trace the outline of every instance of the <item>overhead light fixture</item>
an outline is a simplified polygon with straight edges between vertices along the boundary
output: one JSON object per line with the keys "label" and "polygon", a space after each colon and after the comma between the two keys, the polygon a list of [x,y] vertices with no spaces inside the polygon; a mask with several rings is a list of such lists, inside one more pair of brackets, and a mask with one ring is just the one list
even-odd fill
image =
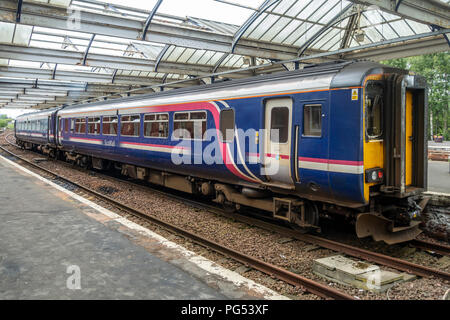
{"label": "overhead light fixture", "polygon": [[365,38],[365,33],[364,31],[359,29],[355,31],[355,37],[356,41],[362,43],[360,42],[364,42]]}

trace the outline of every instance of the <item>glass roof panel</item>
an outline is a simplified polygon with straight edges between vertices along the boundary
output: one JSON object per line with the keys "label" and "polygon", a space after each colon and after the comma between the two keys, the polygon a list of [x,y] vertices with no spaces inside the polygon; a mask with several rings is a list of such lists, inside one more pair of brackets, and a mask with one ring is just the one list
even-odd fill
{"label": "glass roof panel", "polygon": [[375,27],[368,27],[364,29],[365,34],[370,37],[370,38],[373,42],[377,42],[385,40],[382,35],[382,34],[379,33]]}
{"label": "glass roof panel", "polygon": [[175,47],[172,51],[170,55],[165,55],[164,61],[176,62],[185,49],[186,48],[179,47]]}
{"label": "glass roof panel", "polygon": [[179,58],[177,61],[177,62],[186,63],[193,54],[194,54],[195,50],[196,49],[187,48]]}
{"label": "glass roof panel", "polygon": [[321,49],[321,47],[325,44],[331,42],[333,43],[338,40],[334,38],[336,37],[339,38],[341,34],[339,29],[334,28],[330,28],[328,32],[325,32],[323,36],[318,39],[311,47],[317,49]]}
{"label": "glass roof panel", "polygon": [[220,60],[224,53],[220,52],[215,52],[214,55],[213,54],[211,58],[208,63],[208,64],[215,65],[216,65],[216,63]]}
{"label": "glass roof panel", "polygon": [[49,3],[52,4],[53,4],[66,7],[70,5],[71,1],[72,0],[49,0]]}
{"label": "glass roof panel", "polygon": [[16,30],[14,36],[13,43],[15,44],[24,45],[28,45],[31,35],[33,28],[32,26],[17,24],[16,26]]}
{"label": "glass roof panel", "polygon": [[15,25],[11,23],[1,22],[0,23],[0,42],[9,43],[11,43],[13,39],[14,29],[15,29]]}
{"label": "glass roof panel", "polygon": [[312,15],[314,15],[317,11],[326,1],[327,0],[315,0],[312,2],[306,7],[301,11],[297,17],[303,19],[308,19],[306,20],[311,21],[313,20],[309,19]]}
{"label": "glass roof panel", "polygon": [[[325,16],[330,13],[336,4],[336,0],[328,0],[321,5],[313,12],[309,18],[309,20],[314,21],[319,21]],[[335,16],[337,13],[337,11],[335,11],[334,14]]]}
{"label": "glass roof panel", "polygon": [[285,14],[296,2],[297,1],[287,0],[282,0],[274,7],[272,7],[267,10],[269,12],[273,12],[281,14]]}
{"label": "glass roof panel", "polygon": [[318,31],[319,31],[322,27],[318,25],[314,25],[308,28],[306,27],[305,26],[303,30],[304,32],[302,36],[300,38],[294,39],[295,42],[291,44],[295,45],[300,46],[308,40]]}
{"label": "glass roof panel", "polygon": [[222,65],[228,67],[232,67],[240,60],[242,60],[242,56],[240,55],[230,55],[230,57],[227,62]]}
{"label": "glass roof panel", "polygon": [[275,15],[266,15],[266,17],[259,26],[256,27],[256,28],[250,35],[251,38],[260,39],[265,34],[268,29],[278,21],[279,17]]}
{"label": "glass roof panel", "polygon": [[152,60],[156,60],[157,57],[164,47],[162,45],[158,45],[144,44],[140,43],[132,42],[133,46],[145,55],[146,58]]}
{"label": "glass roof panel", "polygon": [[427,33],[431,31],[430,27],[424,24],[419,23],[408,19],[405,19],[405,20],[417,34],[423,33]]}
{"label": "glass roof panel", "polygon": [[197,63],[204,65],[206,64],[210,65],[214,65],[213,64],[211,61],[212,57],[217,53],[213,51],[206,51],[203,55],[198,61]]}
{"label": "glass roof panel", "polygon": [[198,63],[199,59],[205,54],[206,50],[195,50],[195,51],[192,56],[191,56],[187,62],[187,63],[194,64]]}
{"label": "glass roof panel", "polygon": [[392,28],[387,24],[381,24],[383,25],[378,25],[374,27],[382,34],[385,39],[392,39],[398,37],[398,36]]}
{"label": "glass roof panel", "polygon": [[287,38],[293,34],[299,27],[302,23],[301,21],[297,20],[291,20],[291,22],[282,29],[271,41],[275,42],[280,43]]}
{"label": "glass roof panel", "polygon": [[271,28],[267,30],[267,32],[262,36],[261,40],[268,41],[270,41],[286,28],[285,27],[293,20],[291,19],[282,17],[274,24],[273,24]]}
{"label": "glass roof panel", "polygon": [[263,13],[258,17],[246,31],[243,36],[243,37],[248,38],[252,38],[257,39],[262,36],[262,34],[261,30],[257,30],[255,29],[259,29],[260,24],[265,20],[268,15],[267,13]]}

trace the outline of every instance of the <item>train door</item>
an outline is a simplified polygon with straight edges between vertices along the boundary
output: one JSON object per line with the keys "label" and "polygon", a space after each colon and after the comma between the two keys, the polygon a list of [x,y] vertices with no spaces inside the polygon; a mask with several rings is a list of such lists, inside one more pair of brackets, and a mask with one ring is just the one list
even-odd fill
{"label": "train door", "polygon": [[293,188],[293,180],[291,176],[291,138],[292,116],[292,107],[293,103],[291,98],[281,98],[277,99],[270,99],[265,102],[264,145],[264,152],[262,156],[262,164],[264,174],[266,179],[269,184],[276,185],[283,188]]}
{"label": "train door", "polygon": [[411,90],[407,90],[406,93],[405,118],[405,185],[409,187],[412,183],[412,165],[413,161],[412,157],[413,143],[413,94]]}
{"label": "train door", "polygon": [[295,127],[295,149],[294,147],[295,165],[294,170],[296,183],[301,183],[302,192],[323,196],[330,196],[329,183],[329,163],[328,165],[329,156],[327,124],[328,105],[328,101],[324,99],[322,100],[316,99],[314,100],[305,100],[296,105],[294,121]]}
{"label": "train door", "polygon": [[47,141],[50,142],[52,141],[50,141],[51,139],[50,135],[51,133],[51,116],[48,116],[47,123]]}
{"label": "train door", "polygon": [[58,145],[61,145],[62,134],[63,130],[63,126],[67,124],[62,125],[64,120],[59,116],[56,118],[56,125],[55,140]]}
{"label": "train door", "polygon": [[383,117],[384,121],[384,185],[382,189],[391,192],[397,192],[397,196],[404,197],[419,192],[427,187],[427,146],[426,142],[427,114],[427,85],[423,77],[412,75],[401,75],[393,74],[386,79],[386,92],[385,105]]}

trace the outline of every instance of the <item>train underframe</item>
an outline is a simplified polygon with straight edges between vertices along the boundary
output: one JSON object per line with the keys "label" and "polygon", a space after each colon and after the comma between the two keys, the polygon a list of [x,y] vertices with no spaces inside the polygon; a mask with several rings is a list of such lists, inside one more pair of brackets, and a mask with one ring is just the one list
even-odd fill
{"label": "train underframe", "polygon": [[191,176],[186,176],[154,169],[116,162],[72,152],[57,149],[50,146],[45,146],[19,141],[18,143],[22,148],[41,152],[53,158],[57,158],[77,165],[84,168],[91,168],[99,170],[115,170],[132,179],[141,180],[157,185],[191,194],[199,195],[221,205],[228,212],[240,211],[246,208],[256,209],[272,219],[277,220],[304,230],[320,232],[319,220],[324,217],[329,218],[339,216],[344,218],[349,224],[354,224],[357,236],[361,238],[371,236],[376,241],[383,241],[389,244],[393,244],[411,240],[421,233],[420,226],[420,215],[427,202],[416,203],[421,198],[419,193],[406,197],[400,198],[392,196],[387,196],[379,192],[373,192],[379,195],[371,197],[370,205],[350,208],[336,203],[315,200],[309,196],[304,198],[300,195],[278,193],[274,190],[253,188],[225,183]]}

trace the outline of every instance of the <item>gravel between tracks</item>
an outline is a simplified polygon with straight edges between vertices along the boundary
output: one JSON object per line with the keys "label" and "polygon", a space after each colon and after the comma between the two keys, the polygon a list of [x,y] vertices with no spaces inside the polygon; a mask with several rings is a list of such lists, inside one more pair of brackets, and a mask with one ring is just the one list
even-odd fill
{"label": "gravel between tracks", "polygon": [[[312,264],[314,259],[330,256],[337,253],[327,249],[318,248],[297,240],[290,241],[282,235],[264,230],[225,218],[202,209],[197,209],[148,189],[119,182],[114,179],[95,172],[81,170],[68,164],[52,161],[41,161],[40,165],[73,181],[107,195],[134,208],[141,210],[162,220],[173,224],[244,253],[295,272],[303,276],[337,288],[344,292],[361,299],[441,299],[450,286],[449,282],[438,279],[424,278],[400,284],[389,290],[388,294],[383,292],[379,294],[326,281],[312,273]],[[316,296],[308,293],[301,289],[269,277],[253,269],[248,270],[241,264],[209,250],[136,217],[126,214],[127,218],[138,223],[187,248],[225,267],[236,271],[249,278],[293,299],[321,299]],[[30,160],[43,157],[38,154],[8,146],[8,149]],[[435,257],[425,253],[431,257],[424,257],[423,262],[413,261],[434,267],[438,267]],[[2,145],[6,144],[3,135],[0,139]],[[99,202],[106,207],[111,208],[109,204]],[[391,269],[383,267],[384,271]]]}

